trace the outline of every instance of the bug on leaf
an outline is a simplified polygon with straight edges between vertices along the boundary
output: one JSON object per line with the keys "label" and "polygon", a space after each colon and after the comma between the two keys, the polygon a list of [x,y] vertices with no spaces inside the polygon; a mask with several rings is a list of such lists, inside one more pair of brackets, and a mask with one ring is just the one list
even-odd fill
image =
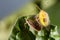
{"label": "bug on leaf", "polygon": [[[41,10],[39,13],[40,13],[34,16],[33,16],[31,18],[28,18],[26,21],[27,23],[32,28],[38,31],[43,27],[47,27],[50,23],[49,17],[48,14],[44,10]],[[32,18],[32,19],[31,19]]]}

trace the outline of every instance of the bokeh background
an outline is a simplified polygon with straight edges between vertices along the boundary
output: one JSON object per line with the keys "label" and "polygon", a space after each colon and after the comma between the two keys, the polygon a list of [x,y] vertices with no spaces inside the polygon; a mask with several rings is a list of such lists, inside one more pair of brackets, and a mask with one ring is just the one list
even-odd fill
{"label": "bokeh background", "polygon": [[1,19],[10,14],[11,14],[11,12],[15,11],[27,3],[31,1],[29,0],[0,0],[0,19]]}

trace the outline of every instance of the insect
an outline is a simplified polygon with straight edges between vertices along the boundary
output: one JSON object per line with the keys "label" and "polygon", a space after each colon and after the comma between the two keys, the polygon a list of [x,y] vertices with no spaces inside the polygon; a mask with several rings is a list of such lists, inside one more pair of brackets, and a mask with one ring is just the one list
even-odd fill
{"label": "insect", "polygon": [[47,13],[45,11],[41,10],[38,15],[39,19],[39,23],[43,26],[45,27],[49,25],[50,22],[49,17]]}
{"label": "insect", "polygon": [[[41,10],[39,13],[40,13],[34,16],[33,16],[31,18],[28,18],[26,21],[27,23],[32,28],[38,31],[43,27],[47,27],[50,23],[49,17],[48,14],[44,10]],[[32,19],[31,19],[32,18]]]}

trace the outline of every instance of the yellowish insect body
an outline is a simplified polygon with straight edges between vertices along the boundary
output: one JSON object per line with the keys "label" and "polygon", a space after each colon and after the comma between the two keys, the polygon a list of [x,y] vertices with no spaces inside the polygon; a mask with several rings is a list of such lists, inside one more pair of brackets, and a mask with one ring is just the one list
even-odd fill
{"label": "yellowish insect body", "polygon": [[39,19],[39,23],[43,26],[45,27],[49,25],[50,22],[49,17],[47,13],[45,11],[41,10],[38,15]]}

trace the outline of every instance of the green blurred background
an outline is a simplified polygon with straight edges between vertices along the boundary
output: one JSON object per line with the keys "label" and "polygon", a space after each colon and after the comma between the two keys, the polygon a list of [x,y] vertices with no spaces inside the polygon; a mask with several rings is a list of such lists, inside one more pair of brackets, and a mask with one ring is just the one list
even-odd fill
{"label": "green blurred background", "polygon": [[[38,7],[39,7],[44,10],[48,13],[52,24],[54,24],[60,26],[60,21],[58,20],[60,20],[59,16],[60,10],[60,1],[58,0],[32,0],[28,3],[25,3],[27,4],[22,7],[23,8],[18,8],[16,11],[12,12],[11,16],[13,15],[20,16],[24,15],[28,15],[38,13],[39,12],[38,9],[36,6],[37,3]],[[13,18],[14,17],[16,16],[13,16]],[[16,14],[17,14],[18,15],[16,15]],[[38,12],[37,12],[37,11],[38,11]]]}

